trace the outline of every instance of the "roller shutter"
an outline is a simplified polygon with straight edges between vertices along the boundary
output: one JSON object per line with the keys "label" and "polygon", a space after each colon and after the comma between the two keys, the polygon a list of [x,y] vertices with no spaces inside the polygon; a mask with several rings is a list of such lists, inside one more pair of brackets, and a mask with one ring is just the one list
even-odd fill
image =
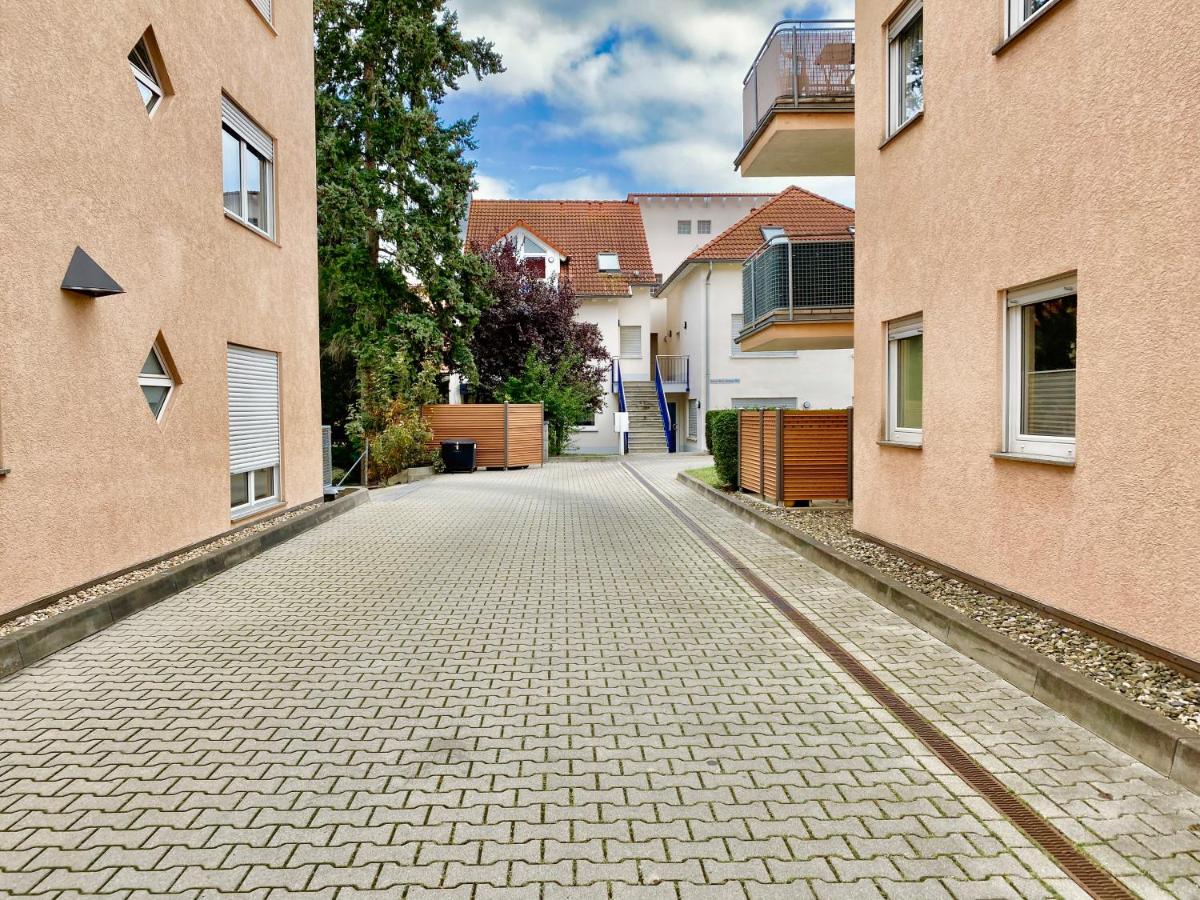
{"label": "roller shutter", "polygon": [[230,473],[235,474],[280,465],[280,431],[278,354],[230,344],[227,349],[227,365],[230,453]]}

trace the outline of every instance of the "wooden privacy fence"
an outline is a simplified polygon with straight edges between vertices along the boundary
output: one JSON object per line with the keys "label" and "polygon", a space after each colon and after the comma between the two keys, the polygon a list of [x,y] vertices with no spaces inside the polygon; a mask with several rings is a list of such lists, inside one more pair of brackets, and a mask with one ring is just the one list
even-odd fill
{"label": "wooden privacy fence", "polygon": [[466,440],[476,442],[476,465],[481,468],[512,468],[543,464],[543,404],[504,404],[438,404],[423,406],[423,413],[432,433],[430,447],[437,453],[440,449],[440,442],[447,440]]}
{"label": "wooden privacy fence", "polygon": [[852,498],[852,409],[842,410],[744,410],[739,413],[739,487],[775,503],[788,504],[803,500],[835,500]]}

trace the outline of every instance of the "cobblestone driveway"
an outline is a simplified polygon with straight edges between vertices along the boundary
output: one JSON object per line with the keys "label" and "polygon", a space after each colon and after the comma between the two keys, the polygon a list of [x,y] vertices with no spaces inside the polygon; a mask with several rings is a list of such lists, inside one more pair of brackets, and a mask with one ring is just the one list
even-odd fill
{"label": "cobblestone driveway", "polygon": [[[695,539],[616,462],[563,462],[539,470],[451,477],[392,493],[122,623],[0,684],[0,895],[418,897],[734,898],[1079,896],[1075,885]],[[1200,799],[1181,791],[673,481],[686,458],[639,458],[638,468],[916,707],[1141,896],[1200,897]]]}

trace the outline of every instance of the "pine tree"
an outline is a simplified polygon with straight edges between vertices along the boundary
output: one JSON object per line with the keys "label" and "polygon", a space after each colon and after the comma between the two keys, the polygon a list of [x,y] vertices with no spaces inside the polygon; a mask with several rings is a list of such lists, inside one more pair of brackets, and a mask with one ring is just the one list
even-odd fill
{"label": "pine tree", "polygon": [[475,118],[444,123],[437,114],[442,101],[469,72],[480,78],[503,70],[499,56],[485,39],[466,40],[459,32],[456,14],[445,10],[445,0],[315,0],[315,37],[319,244],[323,385],[327,420],[340,424],[353,397],[358,376],[377,361],[404,359],[418,372],[444,368],[473,373],[469,336],[487,299],[484,289],[487,273],[479,259],[462,251],[460,229],[472,185],[473,165],[464,155],[474,147]]}

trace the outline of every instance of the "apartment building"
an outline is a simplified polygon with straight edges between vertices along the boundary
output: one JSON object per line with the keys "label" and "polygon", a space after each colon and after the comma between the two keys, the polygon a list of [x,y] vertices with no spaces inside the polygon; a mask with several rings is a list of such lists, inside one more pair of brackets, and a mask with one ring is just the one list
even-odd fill
{"label": "apartment building", "polygon": [[[853,303],[853,210],[794,186],[768,199],[686,256],[666,279],[657,294],[665,303],[659,362],[662,372],[686,371],[687,378],[668,380],[667,400],[678,419],[678,448],[698,452],[706,449],[703,416],[708,409],[775,407],[802,409],[843,409],[853,404],[853,357],[849,327],[841,325],[841,335],[779,350],[750,350],[738,341],[748,322],[757,322],[754,283],[759,285],[758,310],[774,309],[775,300],[798,308],[836,293],[845,307]],[[826,252],[836,255],[833,265],[816,268],[805,261],[826,260]]]}
{"label": "apartment building", "polygon": [[322,497],[317,301],[312,5],[236,0],[191,3],[145,0],[107,4],[101,16],[92,2],[63,0],[52,5],[11,3],[0,9],[0,161],[5,282],[0,304],[0,614],[208,538],[257,517]]}
{"label": "apartment building", "polygon": [[630,440],[634,449],[665,450],[665,438],[658,420],[653,391],[653,357],[657,336],[652,334],[652,292],[656,279],[639,206],[628,200],[475,200],[471,203],[467,218],[466,245],[476,249],[487,249],[505,241],[514,241],[521,259],[536,265],[546,278],[570,280],[580,302],[577,318],[598,325],[604,346],[612,358],[612,374],[602,409],[581,422],[571,444],[574,452],[616,453],[620,442],[614,413],[623,406],[622,393],[635,394],[637,410]]}
{"label": "apartment building", "polygon": [[1166,3],[1138,10],[1081,0],[987,0],[981,3],[857,0],[855,23],[782,23],[768,37],[744,84],[745,144],[737,158],[744,174],[856,175],[855,428],[855,525],[858,530],[984,583],[1042,603],[1105,632],[1200,659],[1200,460],[1200,419],[1191,412],[1200,394],[1200,305],[1195,302],[1200,154],[1195,125],[1200,108],[1200,44],[1190,4]]}

